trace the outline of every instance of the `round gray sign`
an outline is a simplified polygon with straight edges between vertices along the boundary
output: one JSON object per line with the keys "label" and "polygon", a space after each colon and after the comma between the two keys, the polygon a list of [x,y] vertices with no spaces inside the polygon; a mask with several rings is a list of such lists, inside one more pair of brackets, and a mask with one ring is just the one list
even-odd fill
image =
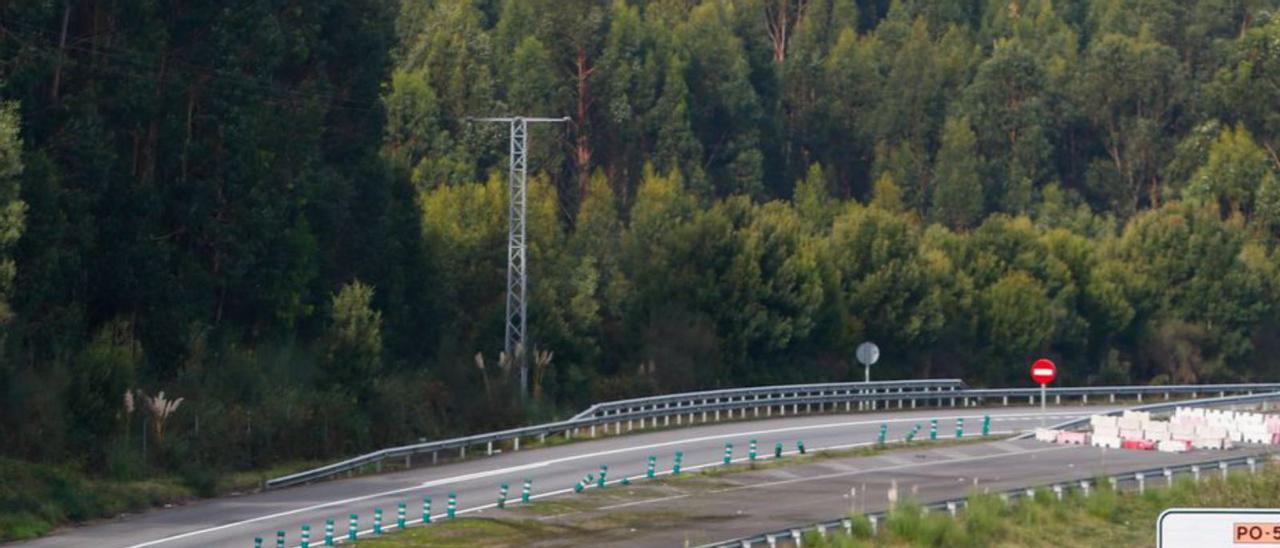
{"label": "round gray sign", "polygon": [[864,342],[857,347],[856,352],[856,357],[858,361],[864,365],[872,365],[878,360],[880,353],[878,346],[871,342]]}

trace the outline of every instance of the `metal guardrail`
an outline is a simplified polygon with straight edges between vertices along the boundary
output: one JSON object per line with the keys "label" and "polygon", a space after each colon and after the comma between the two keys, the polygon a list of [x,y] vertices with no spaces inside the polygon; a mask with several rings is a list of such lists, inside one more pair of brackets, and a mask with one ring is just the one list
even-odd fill
{"label": "metal guardrail", "polygon": [[[1258,464],[1267,460],[1278,460],[1274,454],[1260,456],[1243,456],[1226,459],[1212,459],[1204,461],[1116,474],[1105,477],[1113,489],[1121,489],[1135,484],[1139,490],[1145,490],[1148,480],[1164,479],[1167,486],[1179,475],[1190,475],[1198,482],[1202,474],[1217,471],[1225,477],[1232,468],[1248,467],[1251,473],[1256,471]],[[703,545],[698,548],[749,548],[762,544],[772,548],[780,541],[788,542],[799,547],[803,542],[795,542],[807,533],[815,533],[825,537],[828,531],[843,531],[852,535],[853,525],[852,516],[827,521]],[[1082,479],[1043,484],[1031,487],[1017,488],[995,493],[1007,502],[1034,497],[1037,492],[1048,491],[1061,500],[1068,491],[1077,489],[1088,493],[1089,489],[1096,487],[1096,479]],[[969,497],[938,501],[922,505],[925,512],[946,511],[954,517],[957,511],[967,506]],[[888,517],[887,511],[863,513],[870,521],[873,533],[878,533],[880,523]]]}
{"label": "metal guardrail", "polygon": [[611,401],[593,405],[570,420],[611,415],[618,415],[659,406],[675,406],[690,405],[694,402],[718,401],[746,401],[749,396],[753,401],[759,399],[776,399],[780,397],[797,397],[811,395],[844,394],[848,395],[861,392],[896,391],[907,389],[957,390],[969,388],[961,379],[930,379],[919,380],[826,383],[791,385],[779,385],[690,392]]}
{"label": "metal guardrail", "polygon": [[[629,431],[634,421],[639,421],[642,429],[649,420],[655,428],[660,417],[666,427],[674,416],[678,425],[683,425],[683,416],[693,425],[696,418],[720,420],[722,411],[745,419],[749,409],[758,417],[762,408],[769,417],[776,408],[780,414],[799,413],[802,405],[807,413],[816,405],[820,413],[843,402],[848,412],[856,402],[860,409],[889,407],[897,400],[899,409],[924,405],[974,406],[999,397],[1006,406],[1011,398],[1026,398],[1033,404],[1038,396],[1039,388],[970,389],[959,379],[934,379],[767,386],[684,393],[599,403],[567,420],[443,440],[387,448],[317,468],[268,480],[264,486],[269,489],[301,484],[355,471],[390,458],[408,458],[420,454],[437,455],[440,451],[457,450],[463,458],[468,448],[483,445],[491,455],[494,443],[512,441],[514,451],[520,449],[520,439],[535,437],[542,441],[546,436],[561,433],[571,438],[577,430],[585,430],[595,437],[598,427],[613,425],[615,433],[620,433],[622,422],[627,422]],[[1056,399],[1077,396],[1087,402],[1089,396],[1136,397],[1179,394],[1256,392],[1262,390],[1280,390],[1280,383],[1262,384],[1238,384],[1050,388],[1047,393]]]}
{"label": "metal guardrail", "polygon": [[[1179,407],[1193,406],[1198,407],[1211,407],[1223,405],[1244,405],[1269,401],[1280,400],[1280,390],[1270,392],[1265,392],[1240,396],[1226,396],[1185,401],[1179,401],[1163,402],[1132,407],[1122,410],[1117,410],[1098,414],[1103,415],[1118,415],[1126,410],[1133,411],[1160,412],[1173,410]],[[1048,428],[1057,430],[1073,428],[1090,422],[1090,417],[1083,417],[1069,420],[1049,426]],[[1034,436],[1034,432],[1029,432],[1016,436],[1011,439],[1024,439]]]}

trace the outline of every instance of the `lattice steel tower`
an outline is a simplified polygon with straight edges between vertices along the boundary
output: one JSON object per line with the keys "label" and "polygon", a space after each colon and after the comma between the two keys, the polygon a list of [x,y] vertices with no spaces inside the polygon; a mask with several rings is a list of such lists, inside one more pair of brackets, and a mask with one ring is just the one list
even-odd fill
{"label": "lattice steel tower", "polygon": [[509,183],[508,216],[509,220],[507,278],[504,349],[507,356],[519,365],[521,399],[525,398],[528,392],[527,350],[526,346],[527,272],[526,222],[528,123],[567,123],[571,118],[505,117],[471,118],[478,122],[508,123],[510,128]]}

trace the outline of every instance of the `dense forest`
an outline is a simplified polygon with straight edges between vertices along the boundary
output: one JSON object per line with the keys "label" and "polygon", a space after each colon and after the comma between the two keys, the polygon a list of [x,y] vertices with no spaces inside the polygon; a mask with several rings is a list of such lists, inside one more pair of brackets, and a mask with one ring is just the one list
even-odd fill
{"label": "dense forest", "polygon": [[[65,0],[3,3],[0,16],[0,456],[74,464],[109,477],[255,468],[298,459],[325,459],[391,444],[548,418],[602,399],[711,387],[860,378],[852,348],[871,339],[884,351],[876,378],[956,376],[974,385],[1024,385],[1028,359],[1043,355],[1059,360],[1064,384],[1202,382],[1280,378],[1280,59],[1280,1],[1260,0],[349,0],[201,2]],[[532,398],[520,405],[502,349],[505,269],[507,130],[467,119],[493,115],[570,116],[572,123],[532,129],[530,214]]]}

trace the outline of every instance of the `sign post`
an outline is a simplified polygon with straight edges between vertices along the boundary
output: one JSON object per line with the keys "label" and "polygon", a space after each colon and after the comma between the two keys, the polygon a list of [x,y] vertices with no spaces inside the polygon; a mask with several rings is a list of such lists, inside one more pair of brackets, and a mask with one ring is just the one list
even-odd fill
{"label": "sign post", "polygon": [[[864,382],[869,384],[870,380],[870,366],[879,360],[879,351],[878,346],[869,341],[861,343],[856,349],[855,354],[856,359],[864,365]],[[867,402],[859,401],[859,410],[865,409]],[[864,394],[869,392],[870,388],[863,389]],[[873,399],[871,409],[875,409],[874,401]]]}
{"label": "sign post", "polygon": [[878,346],[871,342],[863,342],[857,347],[855,355],[857,360],[864,365],[864,381],[870,383],[870,366],[878,361],[880,353]]}
{"label": "sign post", "polygon": [[1052,361],[1042,358],[1037,360],[1032,364],[1031,371],[1031,376],[1033,381],[1040,384],[1041,388],[1040,400],[1041,406],[1041,426],[1045,427],[1046,405],[1046,385],[1056,379],[1056,366]]}

